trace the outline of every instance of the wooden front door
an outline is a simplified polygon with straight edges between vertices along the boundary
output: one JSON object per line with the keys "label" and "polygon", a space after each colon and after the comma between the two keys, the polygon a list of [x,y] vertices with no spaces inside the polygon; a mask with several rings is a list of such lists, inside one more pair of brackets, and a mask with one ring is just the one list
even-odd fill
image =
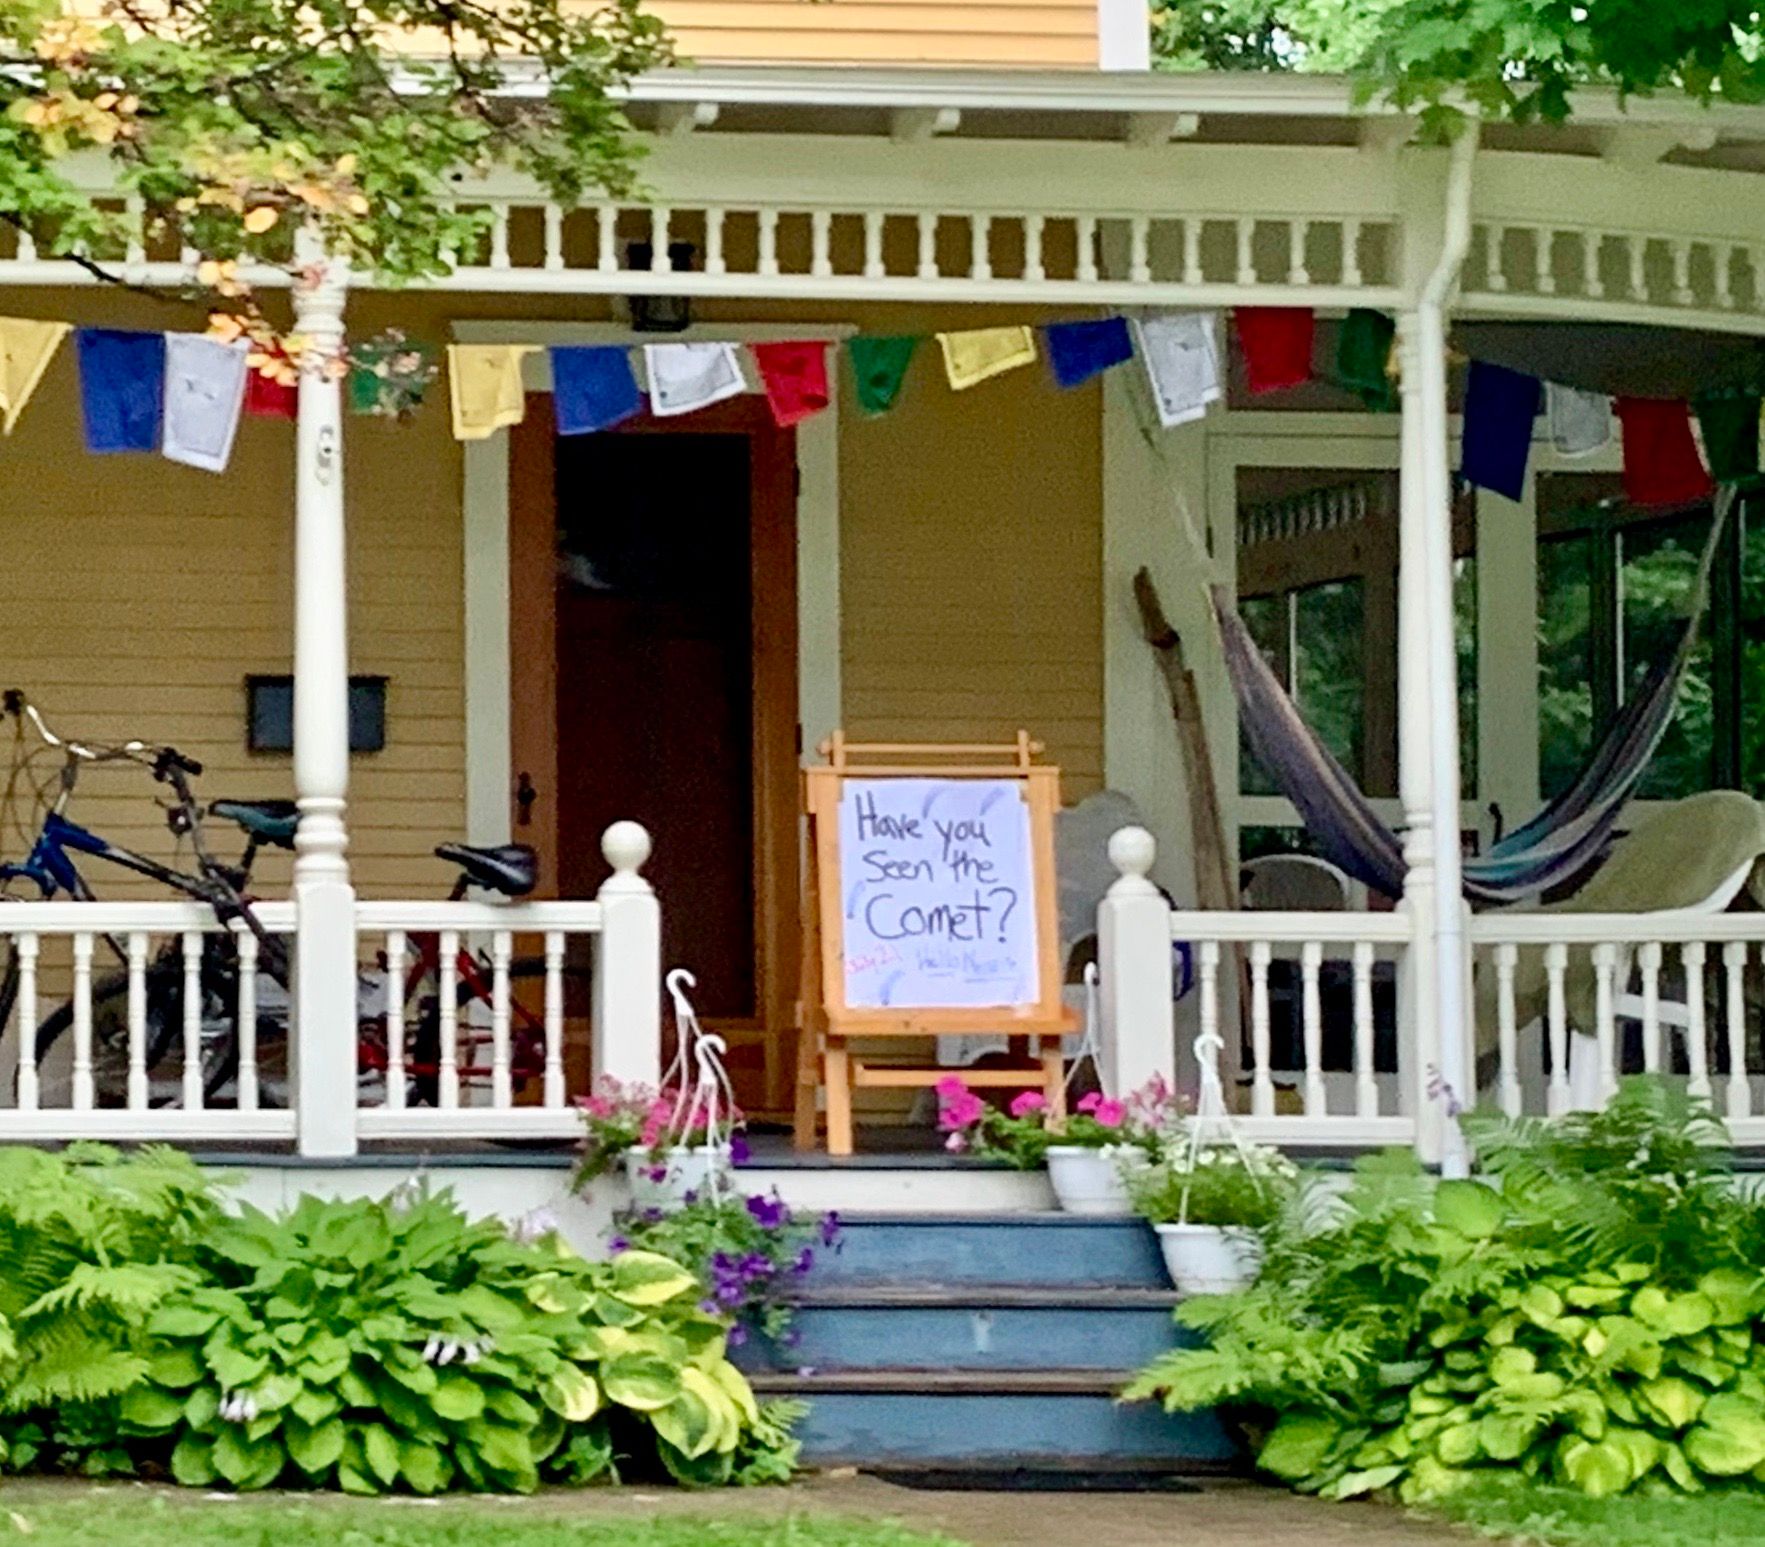
{"label": "wooden front door", "polygon": [[738,1098],[750,1111],[782,1111],[787,1102],[798,943],[796,476],[794,434],[776,429],[762,400],[746,397],[679,420],[644,419],[613,433],[565,438],[554,435],[550,396],[535,395],[511,442],[511,659],[515,834],[539,849],[548,889],[563,897],[591,897],[606,873],[599,836],[614,819],[635,818],[651,832],[655,851],[646,872],[661,898],[664,967],[687,966],[699,980],[694,1002],[706,1024],[728,1036]]}

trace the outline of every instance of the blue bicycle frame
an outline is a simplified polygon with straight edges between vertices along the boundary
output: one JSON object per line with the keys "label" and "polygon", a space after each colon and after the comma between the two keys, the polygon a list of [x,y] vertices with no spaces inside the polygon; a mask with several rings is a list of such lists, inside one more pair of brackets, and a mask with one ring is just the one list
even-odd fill
{"label": "blue bicycle frame", "polygon": [[94,900],[94,895],[74,863],[73,852],[97,857],[161,882],[200,900],[205,895],[189,878],[168,867],[116,845],[65,817],[57,808],[48,811],[29,855],[23,863],[0,863],[0,884],[19,879],[32,883],[45,901],[62,892],[81,900]]}

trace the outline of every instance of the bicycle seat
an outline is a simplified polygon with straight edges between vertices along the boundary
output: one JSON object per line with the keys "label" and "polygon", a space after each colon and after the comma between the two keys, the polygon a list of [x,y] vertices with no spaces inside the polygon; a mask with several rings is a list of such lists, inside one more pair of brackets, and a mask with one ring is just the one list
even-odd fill
{"label": "bicycle seat", "polygon": [[209,805],[210,814],[235,823],[255,840],[292,850],[299,819],[296,802],[284,799],[235,800],[219,799]]}
{"label": "bicycle seat", "polygon": [[531,847],[518,844],[484,847],[448,843],[437,846],[434,851],[437,857],[458,866],[472,883],[511,897],[525,896],[533,890],[537,882],[538,856]]}

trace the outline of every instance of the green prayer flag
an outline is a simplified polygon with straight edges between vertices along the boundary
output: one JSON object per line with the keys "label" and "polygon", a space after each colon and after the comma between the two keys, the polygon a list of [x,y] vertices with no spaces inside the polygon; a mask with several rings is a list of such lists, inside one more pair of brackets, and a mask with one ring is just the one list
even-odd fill
{"label": "green prayer flag", "polygon": [[896,401],[920,338],[910,336],[857,336],[847,340],[847,350],[854,372],[859,406],[866,414],[880,414],[889,410]]}
{"label": "green prayer flag", "polygon": [[1734,482],[1758,476],[1760,469],[1759,442],[1762,399],[1755,395],[1720,395],[1699,398],[1694,405],[1702,436],[1705,456],[1711,476],[1718,482]]}
{"label": "green prayer flag", "polygon": [[1399,407],[1398,393],[1389,371],[1396,322],[1390,317],[1374,310],[1358,308],[1349,312],[1340,325],[1335,358],[1335,375],[1340,384],[1357,394],[1370,410],[1392,412]]}

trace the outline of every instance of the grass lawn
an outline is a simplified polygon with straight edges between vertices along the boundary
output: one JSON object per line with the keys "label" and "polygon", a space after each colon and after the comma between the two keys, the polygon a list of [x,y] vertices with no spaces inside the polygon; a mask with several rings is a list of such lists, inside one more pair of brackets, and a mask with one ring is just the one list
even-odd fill
{"label": "grass lawn", "polygon": [[527,1500],[452,1498],[437,1502],[273,1495],[244,1498],[125,1486],[8,1484],[0,1488],[0,1542],[17,1541],[20,1547],[392,1547],[960,1547],[949,1539],[915,1533],[890,1524],[797,1516],[778,1519],[720,1517],[716,1497],[704,1495],[701,1514],[663,1519],[622,1517],[595,1510],[595,1492],[545,1495]]}
{"label": "grass lawn", "polygon": [[1434,1506],[1435,1512],[1494,1538],[1560,1547],[1743,1547],[1765,1543],[1765,1492],[1714,1493],[1696,1497],[1624,1497],[1596,1500],[1568,1490],[1521,1485],[1487,1485],[1469,1489]]}

